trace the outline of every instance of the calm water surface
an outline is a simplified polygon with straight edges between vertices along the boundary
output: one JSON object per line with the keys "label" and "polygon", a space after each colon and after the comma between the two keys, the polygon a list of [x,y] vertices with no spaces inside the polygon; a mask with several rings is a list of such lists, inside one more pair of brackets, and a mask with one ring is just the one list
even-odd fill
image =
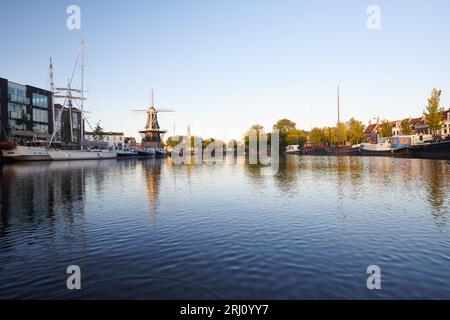
{"label": "calm water surface", "polygon": [[[0,298],[120,298],[165,299],[169,298],[230,299],[253,298],[257,299],[378,298],[450,298],[450,163],[443,161],[380,158],[316,157],[290,156],[282,160],[278,173],[269,167],[247,165],[242,159],[231,159],[217,164],[174,166],[170,160],[30,163],[5,165],[1,168],[0,265]],[[82,273],[82,290],[69,291],[66,287],[66,267],[73,264],[79,265]],[[381,266],[382,291],[369,291],[366,286],[366,268],[373,264]]]}

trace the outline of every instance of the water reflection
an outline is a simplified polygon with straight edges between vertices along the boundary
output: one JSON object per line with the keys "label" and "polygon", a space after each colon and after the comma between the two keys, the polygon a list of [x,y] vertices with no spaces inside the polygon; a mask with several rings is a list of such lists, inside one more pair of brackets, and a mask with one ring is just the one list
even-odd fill
{"label": "water reflection", "polygon": [[260,190],[264,188],[265,186],[265,182],[266,178],[264,174],[264,169],[265,171],[266,166],[259,164],[250,164],[246,161],[245,166],[244,164],[245,169],[245,173],[251,183],[255,185],[256,188]]}
{"label": "water reflection", "polygon": [[[0,175],[0,297],[67,297],[64,268],[73,261],[86,265],[91,282],[79,296],[89,298],[114,297],[123,293],[126,297],[205,298],[205,292],[233,292],[228,298],[306,298],[329,297],[333,287],[344,288],[330,298],[370,298],[355,275],[376,258],[389,265],[392,279],[401,279],[398,293],[383,289],[385,297],[407,297],[412,291],[435,298],[444,292],[443,276],[448,258],[450,167],[447,162],[383,158],[288,156],[280,159],[279,171],[270,166],[250,165],[242,158],[230,158],[223,162],[176,166],[170,159],[38,163],[4,165]],[[188,279],[197,290],[182,290],[179,279]],[[115,286],[116,291],[95,287],[96,282]],[[425,279],[432,284],[427,287],[420,287]],[[344,269],[344,277],[334,276]],[[416,285],[415,290],[403,290]]]}
{"label": "water reflection", "polygon": [[440,227],[446,226],[447,222],[448,209],[446,206],[446,201],[448,197],[448,192],[447,188],[449,183],[448,175],[446,175],[446,168],[448,171],[448,164],[443,161],[428,161],[427,164],[428,169],[426,173],[428,185],[429,185],[428,192],[428,200],[431,206],[433,216],[436,220],[437,225]]}
{"label": "water reflection", "polygon": [[279,169],[275,176],[275,180],[278,188],[281,194],[287,197],[295,195],[298,190],[300,163],[301,158],[297,156],[293,155],[289,155],[284,158],[282,158],[279,164]]}
{"label": "water reflection", "polygon": [[[81,166],[75,167],[56,162],[48,162],[36,164],[17,164],[4,166],[1,175],[1,213],[2,223],[0,227],[0,232],[4,232],[5,228],[9,226],[11,219],[15,222],[20,221],[23,227],[37,226],[42,223],[49,223],[54,228],[55,216],[62,213],[67,225],[71,225],[77,217],[84,215],[84,201],[86,168]],[[95,166],[91,167],[94,171]]]}
{"label": "water reflection", "polygon": [[367,195],[375,200],[382,201],[395,195],[393,194],[380,197],[383,192],[398,193],[399,200],[392,204],[400,205],[403,198],[411,194],[420,195],[423,189],[426,193],[429,206],[429,211],[436,219],[436,224],[446,224],[448,212],[448,199],[450,171],[449,163],[445,161],[434,161],[411,159],[393,159],[389,157],[373,158],[349,157],[312,157],[287,156],[280,159],[280,166],[278,171],[272,169],[268,166],[244,164],[245,173],[251,183],[259,190],[270,186],[270,178],[274,181],[280,195],[286,198],[291,198],[297,195],[301,185],[307,185],[311,188],[316,188],[322,185],[327,185],[322,191],[328,190],[330,186],[335,186],[335,195],[336,205],[343,217],[345,217],[345,211],[355,210],[355,207],[345,207],[345,202],[361,200]]}
{"label": "water reflection", "polygon": [[149,207],[152,214],[152,218],[154,223],[156,223],[156,218],[157,210],[159,206],[159,197],[161,181],[161,168],[166,159],[152,159],[141,162],[144,169],[146,186],[147,195],[149,202]]}

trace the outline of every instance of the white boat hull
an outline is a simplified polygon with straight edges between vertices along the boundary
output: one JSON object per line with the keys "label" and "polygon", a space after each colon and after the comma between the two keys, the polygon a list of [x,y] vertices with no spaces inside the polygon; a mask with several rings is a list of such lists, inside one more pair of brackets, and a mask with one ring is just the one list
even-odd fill
{"label": "white boat hull", "polygon": [[46,148],[40,147],[16,146],[12,149],[8,150],[2,150],[2,154],[4,159],[12,161],[45,161],[52,160]]}
{"label": "white boat hull", "polygon": [[104,151],[72,150],[49,150],[48,152],[51,159],[55,161],[83,160],[94,160],[109,159],[113,159],[117,158],[117,152],[113,151]]}

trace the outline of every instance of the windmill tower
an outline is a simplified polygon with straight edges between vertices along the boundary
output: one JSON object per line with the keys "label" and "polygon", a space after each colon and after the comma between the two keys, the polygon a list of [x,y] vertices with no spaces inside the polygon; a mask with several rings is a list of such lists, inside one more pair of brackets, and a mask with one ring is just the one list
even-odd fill
{"label": "windmill tower", "polygon": [[154,105],[154,94],[152,88],[151,95],[151,106],[146,110],[133,110],[131,111],[143,112],[147,112],[147,119],[145,129],[138,132],[142,135],[141,148],[164,148],[164,142],[162,141],[161,134],[165,134],[168,130],[162,130],[159,125],[157,116],[159,112],[174,112],[174,110],[168,109],[157,109]]}

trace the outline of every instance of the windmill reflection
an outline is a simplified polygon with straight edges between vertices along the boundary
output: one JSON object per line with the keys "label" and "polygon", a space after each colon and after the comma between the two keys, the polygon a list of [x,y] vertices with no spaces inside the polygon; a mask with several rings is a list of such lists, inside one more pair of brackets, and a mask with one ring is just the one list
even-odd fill
{"label": "windmill reflection", "polygon": [[152,159],[146,160],[142,162],[143,169],[145,176],[146,188],[150,211],[152,215],[153,223],[156,223],[156,215],[158,210],[159,204],[159,196],[161,184],[161,168],[163,163],[167,160],[163,158]]}

